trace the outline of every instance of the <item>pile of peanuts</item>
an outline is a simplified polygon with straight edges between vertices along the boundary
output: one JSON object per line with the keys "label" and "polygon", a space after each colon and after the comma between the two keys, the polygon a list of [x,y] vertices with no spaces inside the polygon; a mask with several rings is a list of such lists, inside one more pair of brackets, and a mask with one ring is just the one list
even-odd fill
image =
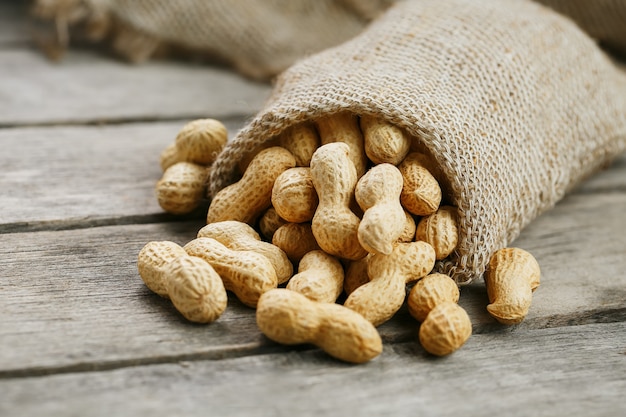
{"label": "pile of peanuts", "polygon": [[[419,341],[426,351],[439,356],[450,354],[463,345],[473,332],[468,314],[458,305],[459,288],[450,276],[432,272],[436,261],[446,259],[456,248],[458,240],[457,214],[442,192],[433,163],[416,149],[416,141],[402,130],[374,117],[339,113],[293,127],[246,156],[240,162],[241,179],[217,193],[209,206],[206,225],[183,247],[168,241],[149,242],[138,254],[138,272],[149,289],[171,300],[175,308],[190,321],[207,324],[218,319],[228,305],[226,291],[231,291],[243,304],[255,308],[258,327],[268,338],[285,345],[312,343],[339,360],[355,363],[367,362],[382,352],[382,342],[376,328],[388,320],[407,302],[410,314],[419,322]],[[206,192],[208,169],[227,141],[227,130],[218,120],[204,119],[189,123],[180,131],[175,142],[160,154],[164,173],[155,190],[162,209],[178,215],[196,210]],[[517,248],[504,248],[494,254],[485,276],[490,303],[486,310],[500,322],[508,324],[520,323],[527,314],[534,290],[539,284],[539,265],[529,253]],[[336,303],[345,292],[345,302]]]}

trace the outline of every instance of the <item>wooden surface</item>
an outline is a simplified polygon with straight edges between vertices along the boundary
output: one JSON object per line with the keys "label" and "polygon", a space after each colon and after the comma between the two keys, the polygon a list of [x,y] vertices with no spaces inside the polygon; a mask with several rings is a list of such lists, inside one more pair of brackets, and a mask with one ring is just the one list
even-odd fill
{"label": "wooden surface", "polygon": [[233,135],[263,102],[271,87],[250,82],[222,69],[166,62],[134,67],[88,51],[72,51],[59,65],[46,61],[30,42],[18,2],[0,2],[0,164],[0,363],[0,416],[172,416],[413,415],[617,416],[626,414],[626,155],[622,155],[610,168],[593,177],[525,229],[515,244],[533,253],[542,267],[543,278],[526,321],[515,327],[501,327],[485,313],[486,293],[480,281],[462,289],[460,302],[472,316],[474,334],[462,349],[443,360],[430,357],[417,343],[417,324],[404,309],[379,329],[385,343],[384,354],[366,365],[343,365],[312,346],[281,347],[262,336],[255,325],[254,312],[231,297],[225,314],[211,326],[187,324],[168,302],[147,291],[136,272],[136,254],[150,240],[172,240],[182,244],[192,239],[203,224],[203,211],[182,218],[164,214],[154,200],[153,185],[159,177],[158,154],[187,120],[207,116],[224,119]]}

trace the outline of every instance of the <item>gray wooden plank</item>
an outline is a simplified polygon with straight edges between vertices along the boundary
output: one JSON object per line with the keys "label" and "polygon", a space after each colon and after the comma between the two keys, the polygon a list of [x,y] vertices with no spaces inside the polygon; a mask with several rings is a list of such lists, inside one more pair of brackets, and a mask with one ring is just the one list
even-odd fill
{"label": "gray wooden plank", "polygon": [[9,234],[1,237],[6,247],[0,256],[0,290],[2,294],[0,329],[2,344],[0,351],[0,370],[54,366],[73,366],[78,369],[89,368],[89,362],[125,361],[124,366],[146,360],[159,362],[163,356],[196,354],[221,357],[223,350],[253,349],[259,346],[259,335],[255,328],[252,311],[233,300],[219,322],[209,327],[189,324],[173,308],[170,302],[151,293],[143,284],[136,270],[136,256],[141,247],[150,240],[169,239],[183,243],[193,238],[201,224],[188,222],[142,226],[108,227],[70,231]]}
{"label": "gray wooden plank", "polygon": [[[132,124],[105,126],[39,127],[6,129],[0,129],[0,141],[6,151],[0,154],[0,164],[3,168],[0,174],[0,232],[36,226],[36,222],[69,223],[89,223],[101,218],[144,216],[150,216],[164,213],[155,199],[154,187],[162,174],[159,164],[159,154],[164,147],[173,142],[176,134],[186,121]],[[226,123],[231,137],[243,123],[243,119],[234,119]],[[53,228],[55,224],[46,226]]]}
{"label": "gray wooden plank", "polygon": [[[266,350],[255,324],[254,313],[233,300],[225,316],[210,326],[187,325],[167,302],[151,294],[142,284],[136,270],[136,255],[144,244],[152,240],[173,240],[183,244],[193,238],[204,221],[195,222],[101,227],[77,230],[3,234],[0,252],[0,289],[2,296],[0,306],[0,375],[30,375],[88,369],[110,369],[136,363],[166,362],[177,358],[228,356]],[[526,320],[517,327],[505,328],[495,323],[485,312],[486,292],[481,282],[463,288],[460,303],[469,311],[476,333],[507,332],[584,323],[626,321],[626,249],[625,218],[626,194],[571,195],[528,228],[514,245],[527,249],[535,255],[543,271],[542,284],[535,294],[533,305]],[[417,325],[403,309],[394,319],[379,328],[385,342],[401,342],[414,338]]]}
{"label": "gray wooden plank", "polygon": [[584,416],[611,417],[623,415],[626,410],[623,394],[626,390],[626,323],[614,323],[503,333],[473,335],[462,349],[445,359],[433,359],[413,342],[386,346],[381,356],[366,364],[354,366],[338,363],[318,351],[291,352],[215,361],[198,361],[129,368],[107,372],[68,374],[33,378],[0,380],[0,390],[4,399],[0,404],[0,414],[8,416],[46,415],[51,416],[109,416],[113,415],[154,416],[182,415],[193,416],[394,416],[476,416],[495,415],[518,416]]}
{"label": "gray wooden plank", "polygon": [[46,59],[41,52],[35,50],[17,49],[13,50],[0,50],[0,65],[3,69],[0,85],[0,126],[28,124],[101,122],[113,120],[134,120],[213,117],[217,118],[238,115],[251,115],[258,110],[269,92],[269,86],[247,80],[229,70],[206,65],[168,61],[153,61],[138,66],[118,61],[94,52],[70,50],[59,63],[53,63]]}

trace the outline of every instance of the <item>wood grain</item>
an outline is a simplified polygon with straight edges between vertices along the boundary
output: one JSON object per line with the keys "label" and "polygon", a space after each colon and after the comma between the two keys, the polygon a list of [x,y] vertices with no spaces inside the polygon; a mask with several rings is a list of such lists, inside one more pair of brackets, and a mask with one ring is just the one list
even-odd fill
{"label": "wood grain", "polygon": [[41,52],[35,50],[17,49],[13,50],[0,50],[0,66],[3,70],[3,79],[0,83],[0,126],[10,126],[36,124],[96,123],[142,120],[179,119],[209,117],[218,118],[252,115],[258,110],[269,92],[269,85],[251,82],[227,70],[205,65],[169,61],[161,62],[154,61],[137,66],[121,62],[94,52],[70,50],[59,63],[55,64],[46,59]]}
{"label": "wood grain", "polygon": [[[13,350],[0,349],[0,376],[64,372],[85,369],[110,369],[136,363],[157,363],[189,357],[215,357],[263,352],[262,338],[255,325],[254,312],[232,299],[226,314],[212,326],[187,325],[167,301],[151,294],[143,285],[136,271],[136,255],[144,244],[152,240],[172,240],[182,244],[192,239],[203,223],[200,218],[197,222],[102,227],[69,231],[3,234],[0,258],[0,278],[3,306],[0,310],[0,338],[6,346],[21,346]],[[469,311],[476,333],[505,332],[597,322],[626,321],[626,278],[624,274],[626,239],[623,214],[626,210],[626,194],[572,195],[530,226],[515,244],[535,254],[543,272],[542,284],[536,292],[529,316],[519,327],[506,328],[497,324],[485,313],[486,293],[481,282],[463,288],[460,303]],[[417,325],[403,309],[395,318],[380,328],[385,343],[405,341],[414,337]],[[603,213],[597,216],[589,216],[592,212]]]}
{"label": "wood grain", "polygon": [[403,416],[427,415],[448,416],[577,416],[612,417],[622,415],[626,410],[623,394],[626,390],[626,323],[615,323],[523,331],[506,334],[480,334],[472,336],[464,347],[449,357],[437,360],[428,355],[413,341],[385,347],[383,354],[368,364],[355,366],[339,363],[317,350],[263,355],[215,361],[184,361],[169,364],[133,367],[105,372],[71,374],[21,379],[0,380],[0,390],[3,400],[0,404],[0,415],[93,416],[129,415],[150,417],[176,415],[199,416]]}
{"label": "wood grain", "polygon": [[73,49],[55,65],[34,48],[20,2],[0,0],[0,144],[0,315],[0,416],[218,415],[223,416],[393,415],[617,416],[626,414],[623,395],[626,390],[626,167],[626,153],[609,168],[583,183],[560,203],[528,226],[513,244],[530,251],[538,259],[543,275],[527,320],[515,327],[502,327],[485,313],[486,293],[482,281],[462,288],[460,302],[472,316],[474,334],[465,347],[450,357],[435,360],[417,345],[417,325],[405,308],[379,329],[386,347],[382,355],[367,365],[351,366],[336,361],[309,345],[286,347],[267,340],[256,328],[254,313],[231,296],[225,314],[212,325],[188,324],[169,302],[149,292],[136,273],[136,255],[149,240],[190,241],[204,222],[203,208],[188,217],[165,215],[154,200],[153,187],[161,174],[157,157],[186,121],[206,116],[226,120],[231,136],[260,108],[271,86],[251,82],[225,69],[187,63],[154,62],[134,67],[98,52]]}
{"label": "wood grain", "polygon": [[[162,174],[159,164],[159,154],[163,148],[174,141],[176,135],[186,120],[174,122],[148,123],[102,126],[42,127],[0,129],[0,142],[7,151],[0,153],[0,164],[3,168],[0,172],[0,232],[40,229],[68,228],[78,224],[85,227],[102,223],[96,223],[103,219],[111,219],[110,223],[123,222],[122,216],[136,222],[146,222],[140,218],[146,216],[153,221],[160,219],[164,212],[157,203],[153,189]],[[226,122],[231,138],[243,123],[243,119],[233,119]]]}

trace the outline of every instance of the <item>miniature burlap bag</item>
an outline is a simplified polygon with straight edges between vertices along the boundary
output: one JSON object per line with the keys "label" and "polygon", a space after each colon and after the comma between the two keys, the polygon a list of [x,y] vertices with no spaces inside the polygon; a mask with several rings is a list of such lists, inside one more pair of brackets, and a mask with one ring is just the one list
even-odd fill
{"label": "miniature burlap bag", "polygon": [[378,115],[415,136],[443,173],[445,190],[459,211],[460,239],[457,249],[449,259],[436,265],[437,270],[450,275],[461,285],[482,275],[492,252],[511,243],[525,226],[541,213],[550,208],[581,180],[606,165],[626,147],[626,79],[585,33],[569,20],[538,4],[522,0],[421,0],[398,3],[360,35],[348,42],[299,62],[279,77],[272,95],[262,110],[221,153],[213,167],[209,191],[211,195],[236,180],[236,163],[247,153],[291,126],[340,111]]}

